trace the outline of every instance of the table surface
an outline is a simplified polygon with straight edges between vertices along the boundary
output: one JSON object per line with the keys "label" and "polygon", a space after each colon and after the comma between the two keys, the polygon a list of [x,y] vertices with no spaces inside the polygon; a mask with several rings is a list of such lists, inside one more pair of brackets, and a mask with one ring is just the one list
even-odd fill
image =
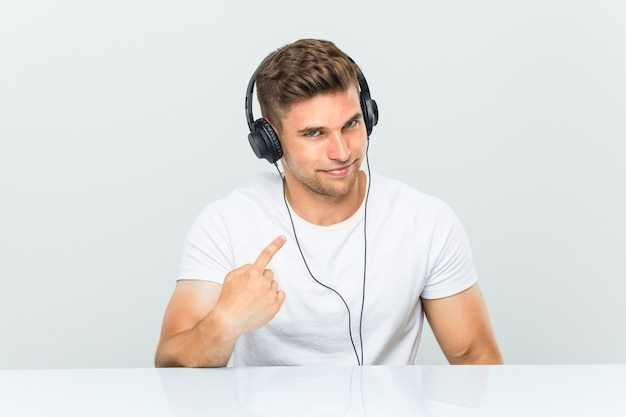
{"label": "table surface", "polygon": [[516,365],[494,366],[448,366],[440,365],[340,367],[269,367],[202,369],[173,368],[32,370],[0,370],[0,416],[289,416],[386,416],[569,416],[626,416],[626,364],[614,365]]}

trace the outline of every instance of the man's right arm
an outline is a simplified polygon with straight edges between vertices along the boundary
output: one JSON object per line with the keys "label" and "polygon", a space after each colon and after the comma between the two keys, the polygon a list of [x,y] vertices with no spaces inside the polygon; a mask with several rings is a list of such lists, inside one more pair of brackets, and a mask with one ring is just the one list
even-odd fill
{"label": "man's right arm", "polygon": [[155,366],[160,367],[221,367],[226,366],[239,336],[262,327],[274,317],[282,305],[285,294],[279,290],[272,271],[266,268],[273,256],[285,243],[285,236],[280,236],[264,249],[254,263],[245,265],[234,270],[227,274],[222,285],[207,281],[180,280],[177,284],[164,316],[160,339],[155,357]]}
{"label": "man's right arm", "polygon": [[219,315],[214,312],[214,308],[220,293],[221,285],[213,282],[205,281],[178,281],[165,313],[161,330],[161,335],[155,358],[155,366],[160,367],[218,367],[226,365],[232,353],[236,339],[232,340],[228,335],[219,319]]}

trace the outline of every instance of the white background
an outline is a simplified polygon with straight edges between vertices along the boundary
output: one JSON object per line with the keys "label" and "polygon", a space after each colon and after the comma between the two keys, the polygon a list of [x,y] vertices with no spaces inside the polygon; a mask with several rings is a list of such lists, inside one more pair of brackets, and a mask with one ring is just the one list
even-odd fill
{"label": "white background", "polygon": [[[255,158],[248,145],[243,103],[248,79],[262,58],[280,46],[305,36],[332,40],[361,66],[380,109],[380,121],[371,138],[370,157],[372,169],[447,200],[465,225],[496,333],[507,363],[626,363],[625,303],[626,277],[626,3],[618,1],[501,0],[414,2],[404,0],[295,3],[283,0],[237,2],[116,0],[104,2],[4,0],[0,6],[0,368],[152,367],[162,314],[173,288],[184,235],[202,206],[244,183],[253,173],[274,168]],[[418,363],[445,363],[431,334],[426,331],[418,357]]]}

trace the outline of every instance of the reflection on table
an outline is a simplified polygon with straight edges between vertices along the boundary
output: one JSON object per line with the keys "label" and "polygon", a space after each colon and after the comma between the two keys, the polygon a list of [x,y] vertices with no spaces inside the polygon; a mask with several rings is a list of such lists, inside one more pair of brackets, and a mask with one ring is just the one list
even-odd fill
{"label": "reflection on table", "polygon": [[489,367],[428,367],[406,366],[402,367],[271,367],[222,369],[207,373],[200,370],[162,370],[161,375],[166,396],[173,411],[180,416],[200,416],[213,415],[236,416],[365,416],[476,416],[482,402],[489,372]]}
{"label": "reflection on table", "polygon": [[197,416],[254,416],[258,417],[343,416],[384,417],[411,416],[453,417],[476,416],[488,417],[555,416],[581,417],[594,416],[626,416],[626,365],[452,366],[433,366],[299,367],[263,367],[208,369],[90,369],[58,370],[0,370],[0,416],[116,416],[186,417]]}

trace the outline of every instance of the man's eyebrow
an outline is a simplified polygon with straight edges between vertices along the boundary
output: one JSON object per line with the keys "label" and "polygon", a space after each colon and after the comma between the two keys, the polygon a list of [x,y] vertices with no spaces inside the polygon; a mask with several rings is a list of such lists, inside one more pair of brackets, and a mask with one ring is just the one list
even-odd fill
{"label": "man's eyebrow", "polygon": [[318,127],[312,126],[310,127],[306,127],[297,131],[298,134],[303,134],[314,131],[322,130],[325,128],[321,126]]}
{"label": "man's eyebrow", "polygon": [[[326,128],[323,126],[309,126],[311,127],[306,127],[298,130],[297,133],[299,134],[303,134],[314,131],[323,130]],[[357,120],[362,119],[362,112],[359,111],[349,118],[348,119],[344,124]]]}
{"label": "man's eyebrow", "polygon": [[353,121],[355,121],[363,118],[363,115],[361,111],[355,113],[355,115],[348,119],[346,123]]}

